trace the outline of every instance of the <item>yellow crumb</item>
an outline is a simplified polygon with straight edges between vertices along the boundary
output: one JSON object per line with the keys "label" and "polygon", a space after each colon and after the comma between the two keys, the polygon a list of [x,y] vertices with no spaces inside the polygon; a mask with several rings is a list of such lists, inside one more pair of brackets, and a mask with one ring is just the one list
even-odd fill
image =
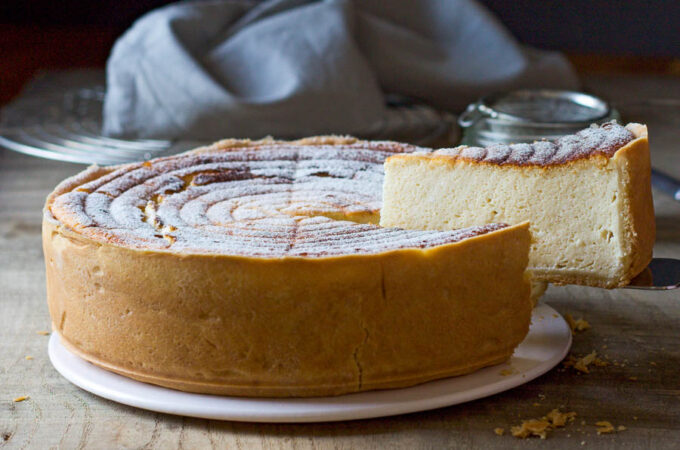
{"label": "yellow crumb", "polygon": [[514,437],[523,439],[532,436],[537,436],[543,439],[547,439],[547,432],[550,428],[550,424],[547,420],[537,419],[533,419],[524,421],[518,426],[511,427],[511,432]]}
{"label": "yellow crumb", "polygon": [[637,381],[638,379],[639,378],[635,376],[631,376],[630,378],[629,376],[629,380],[633,381]]}
{"label": "yellow crumb", "polygon": [[32,356],[28,355],[24,357],[26,358],[24,359],[28,360],[32,360],[33,358]]}
{"label": "yellow crumb", "polygon": [[657,364],[657,363],[653,361],[652,360],[649,364],[653,366],[656,366]]}
{"label": "yellow crumb", "polygon": [[588,366],[592,364],[600,367],[609,365],[609,363],[597,357],[596,351],[592,351],[592,352],[580,358],[577,358],[571,355],[570,355],[568,359],[563,363],[565,367],[572,367],[576,370],[583,373],[590,373]]}
{"label": "yellow crumb", "polygon": [[621,425],[617,427],[617,431],[625,431],[627,428],[625,426]]}
{"label": "yellow crumb", "polygon": [[549,412],[546,416],[551,422],[553,427],[561,427],[565,426],[567,422],[573,422],[576,416],[576,412],[571,412],[563,413],[557,409],[553,409],[553,410]]}
{"label": "yellow crumb", "polygon": [[514,370],[512,369],[502,369],[500,373],[501,376],[508,376],[513,374],[514,372]]}
{"label": "yellow crumb", "polygon": [[499,436],[501,436],[503,435],[505,431],[504,429],[499,427],[494,429],[494,433]]}
{"label": "yellow crumb", "polygon": [[21,397],[14,398],[13,401],[16,402],[22,402],[29,399],[29,397],[27,396],[19,396]]}
{"label": "yellow crumb", "polygon": [[37,331],[36,330],[36,334],[40,335],[45,336],[49,335],[50,333],[49,331],[41,330]]}
{"label": "yellow crumb", "polygon": [[573,422],[576,416],[576,412],[568,412],[564,413],[556,409],[554,409],[545,416],[539,419],[532,419],[524,421],[518,426],[511,427],[511,432],[514,437],[521,438],[526,438],[532,436],[536,436],[546,440],[548,431],[557,428],[565,426],[569,422]]}
{"label": "yellow crumb", "polygon": [[597,428],[597,433],[598,435],[603,434],[613,433],[615,430],[614,426],[611,423],[607,421],[599,421],[595,423],[595,424]]}
{"label": "yellow crumb", "polygon": [[533,406],[536,407],[541,406],[540,403],[533,403]]}
{"label": "yellow crumb", "polygon": [[573,332],[578,332],[586,330],[591,328],[591,326],[585,319],[581,318],[575,320],[569,313],[565,314],[565,319]]}

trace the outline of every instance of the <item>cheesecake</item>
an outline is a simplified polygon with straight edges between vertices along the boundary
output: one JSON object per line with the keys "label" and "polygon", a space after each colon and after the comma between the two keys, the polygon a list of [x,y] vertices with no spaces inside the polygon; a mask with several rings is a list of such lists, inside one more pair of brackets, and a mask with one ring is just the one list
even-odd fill
{"label": "cheesecake", "polygon": [[93,166],[58,185],[44,207],[43,236],[49,310],[55,332],[70,351],[103,368],[140,381],[190,392],[255,397],[300,397],[334,395],[370,390],[402,387],[469,372],[507,360],[528,332],[531,313],[530,288],[527,269],[530,241],[529,224],[488,223],[452,230],[417,230],[378,226],[382,203],[383,163],[387,157],[424,150],[392,142],[370,142],[340,137],[319,137],[290,142],[228,140],[180,155],[113,167]]}
{"label": "cheesecake", "polygon": [[624,286],[650,263],[655,236],[655,224],[650,179],[650,158],[646,126],[632,123],[625,126],[611,122],[551,141],[540,141],[529,144],[498,144],[485,148],[464,146],[427,152],[419,151],[390,157],[386,162],[384,192],[380,224],[385,227],[402,227],[406,229],[443,230],[499,222],[513,224],[529,221],[532,237],[529,268],[536,280],[561,284],[576,284],[612,288]]}

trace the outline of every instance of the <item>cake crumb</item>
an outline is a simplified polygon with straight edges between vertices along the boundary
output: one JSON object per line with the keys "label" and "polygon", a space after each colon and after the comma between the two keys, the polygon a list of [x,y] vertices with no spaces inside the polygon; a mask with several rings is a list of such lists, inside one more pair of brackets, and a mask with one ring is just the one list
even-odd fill
{"label": "cake crumb", "polygon": [[44,336],[50,335],[50,332],[45,330],[40,330],[35,332],[37,333],[36,334]]}
{"label": "cake crumb", "polygon": [[614,426],[608,421],[599,421],[595,423],[595,424],[597,428],[597,435],[613,433],[615,430]]}
{"label": "cake crumb", "polygon": [[503,436],[505,431],[504,429],[499,427],[494,429],[494,433],[499,436]]}
{"label": "cake crumb", "polygon": [[576,370],[583,373],[590,373],[588,366],[592,364],[592,365],[601,367],[609,365],[609,363],[597,357],[597,351],[592,351],[592,352],[580,358],[577,358],[571,355],[569,356],[567,360],[563,363],[565,367],[572,367]]}
{"label": "cake crumb", "polygon": [[26,358],[24,359],[28,360],[32,360],[33,358],[32,356],[28,355],[24,357]]}
{"label": "cake crumb", "polygon": [[13,399],[13,402],[22,402],[29,399],[31,397],[25,396],[20,396]]}
{"label": "cake crumb", "polygon": [[534,405],[532,406],[536,407],[541,406],[541,404],[536,402],[532,404]]}
{"label": "cake crumb", "polygon": [[553,410],[549,412],[546,416],[551,422],[553,427],[561,427],[565,426],[567,422],[572,422],[575,420],[576,414],[575,412],[571,412],[563,413],[557,409],[553,409]]}
{"label": "cake crumb", "polygon": [[633,381],[637,381],[638,379],[639,378],[635,376],[631,376],[630,378],[629,376],[629,380]]}
{"label": "cake crumb", "polygon": [[576,416],[576,412],[562,412],[557,409],[554,409],[540,419],[532,419],[523,421],[520,425],[511,427],[511,433],[514,437],[523,439],[529,437],[536,436],[546,440],[548,431],[556,428],[563,427],[569,422],[573,422]]}
{"label": "cake crumb", "polygon": [[511,432],[514,437],[523,439],[532,436],[537,436],[543,439],[547,439],[547,432],[550,428],[550,424],[547,420],[537,419],[533,419],[524,421],[518,426],[511,427]]}
{"label": "cake crumb", "polygon": [[587,443],[585,441],[581,441],[580,445],[583,446]]}
{"label": "cake crumb", "polygon": [[515,371],[511,368],[509,369],[505,369],[501,370],[500,375],[503,376],[508,376],[513,374],[514,372]]}
{"label": "cake crumb", "polygon": [[649,365],[656,366],[657,364],[657,363],[653,361],[652,361],[648,363],[651,364]]}
{"label": "cake crumb", "polygon": [[617,431],[624,431],[628,429],[625,426],[621,425],[620,425],[617,427]]}
{"label": "cake crumb", "polygon": [[565,319],[571,329],[572,333],[577,332],[584,331],[591,328],[591,326],[585,319],[581,318],[575,320],[570,313],[565,314]]}

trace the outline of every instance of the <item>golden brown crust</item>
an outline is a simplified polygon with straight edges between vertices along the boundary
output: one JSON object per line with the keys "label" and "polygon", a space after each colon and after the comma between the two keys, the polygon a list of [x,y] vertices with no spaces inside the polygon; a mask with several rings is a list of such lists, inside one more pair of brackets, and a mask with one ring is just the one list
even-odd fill
{"label": "golden brown crust", "polygon": [[[480,161],[470,158],[432,153],[413,153],[411,154],[397,154],[389,157],[386,162],[401,160],[419,159],[427,162],[431,164],[444,164],[452,166],[460,164],[469,164],[493,167],[499,167],[499,164],[488,161]],[[526,164],[522,165],[516,164],[502,164],[503,169],[520,171],[527,170],[540,170],[544,171],[559,170],[565,167],[577,167],[584,163],[594,164],[599,166],[603,166],[607,164],[610,158],[599,153],[595,153],[581,158],[571,160],[558,164]]]}
{"label": "golden brown crust", "polygon": [[187,154],[199,154],[208,152],[221,151],[242,148],[249,148],[267,146],[294,146],[325,145],[343,145],[367,143],[369,141],[363,141],[351,136],[325,135],[313,136],[291,141],[277,140],[271,137],[267,137],[259,140],[241,139],[224,139],[207,146],[188,151]]}
{"label": "golden brown crust", "polygon": [[248,396],[299,396],[332,395],[378,388],[399,387],[466,372],[507,359],[528,331],[530,314],[529,285],[524,277],[529,241],[528,223],[451,244],[428,249],[404,249],[387,254],[326,259],[273,260],[202,255],[177,256],[165,253],[130,250],[95,242],[46,220],[43,233],[47,273],[48,302],[54,327],[69,346],[91,362],[140,380],[189,391]]}
{"label": "golden brown crust", "polygon": [[618,286],[623,286],[627,284],[648,266],[652,259],[653,249],[656,235],[655,218],[651,187],[651,167],[647,126],[632,123],[629,127],[636,137],[634,141],[619,150],[612,159],[618,161],[622,176],[621,188],[625,193],[627,212],[625,216],[630,218],[629,224],[625,227],[631,247],[632,260],[626,274],[619,282]]}

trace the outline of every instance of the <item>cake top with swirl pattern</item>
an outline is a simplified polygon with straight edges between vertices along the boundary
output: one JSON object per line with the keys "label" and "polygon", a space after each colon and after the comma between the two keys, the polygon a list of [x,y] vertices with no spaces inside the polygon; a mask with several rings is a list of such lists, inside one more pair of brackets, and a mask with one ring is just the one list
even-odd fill
{"label": "cake top with swirl pattern", "polygon": [[60,184],[48,199],[45,212],[47,218],[93,240],[137,249],[189,254],[220,254],[261,257],[324,257],[354,254],[372,254],[406,248],[426,248],[454,242],[503,228],[503,223],[450,231],[427,231],[381,228],[376,225],[381,205],[384,160],[391,155],[425,150],[417,147],[390,142],[369,142],[346,138],[322,137],[287,143],[272,141],[227,141],[180,155],[114,167],[92,167]]}
{"label": "cake top with swirl pattern", "polygon": [[432,157],[441,156],[457,159],[501,165],[536,166],[547,166],[558,165],[600,154],[610,158],[618,150],[630,142],[635,138],[632,132],[622,125],[612,121],[599,126],[595,125],[580,131],[575,134],[561,137],[553,141],[538,141],[531,143],[505,144],[495,144],[484,148],[478,147],[461,146],[454,148],[439,149],[431,153],[418,152],[418,155]]}

